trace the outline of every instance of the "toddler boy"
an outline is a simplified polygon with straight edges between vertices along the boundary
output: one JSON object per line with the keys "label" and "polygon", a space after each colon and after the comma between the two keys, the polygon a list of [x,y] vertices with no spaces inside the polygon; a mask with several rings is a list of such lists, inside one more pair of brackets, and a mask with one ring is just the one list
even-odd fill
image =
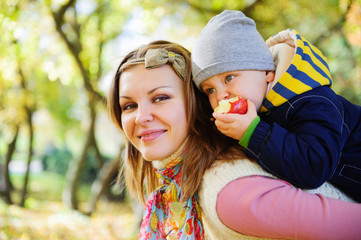
{"label": "toddler boy", "polygon": [[216,126],[223,134],[238,140],[245,149],[246,154],[257,161],[265,170],[302,188],[317,188],[327,180],[361,203],[361,107],[353,104],[337,94],[331,89],[332,81],[326,59],[319,50],[294,30],[285,30],[275,35],[265,42],[258,32],[254,21],[239,11],[226,11],[212,18],[202,31],[193,48],[192,57],[193,78],[197,87],[207,94],[212,108],[216,108],[220,100],[240,96],[247,99],[248,111],[245,115],[213,113]]}

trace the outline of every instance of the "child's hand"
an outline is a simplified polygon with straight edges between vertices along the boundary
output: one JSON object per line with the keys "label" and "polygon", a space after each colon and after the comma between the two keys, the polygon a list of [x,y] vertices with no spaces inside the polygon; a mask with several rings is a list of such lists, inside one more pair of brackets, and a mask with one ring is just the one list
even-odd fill
{"label": "child's hand", "polygon": [[215,118],[215,124],[219,131],[223,133],[225,135],[234,139],[239,140],[242,138],[247,129],[251,123],[257,116],[257,112],[255,106],[252,101],[248,100],[247,99],[248,109],[248,110],[246,114],[237,114],[229,113],[227,114],[213,113],[213,117]]}

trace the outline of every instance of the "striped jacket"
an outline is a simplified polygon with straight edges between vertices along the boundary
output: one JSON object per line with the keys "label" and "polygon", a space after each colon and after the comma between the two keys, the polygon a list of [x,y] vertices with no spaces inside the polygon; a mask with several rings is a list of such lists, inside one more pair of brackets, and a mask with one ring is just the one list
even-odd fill
{"label": "striped jacket", "polygon": [[276,176],[286,180],[299,187],[309,189],[316,188],[328,181],[339,188],[357,201],[361,203],[361,107],[353,104],[337,94],[331,89],[332,81],[326,59],[319,50],[294,30],[285,30],[268,39],[267,43],[273,54],[276,65],[275,80],[271,89],[266,96],[260,111],[261,120],[250,139],[246,152],[250,156],[256,159],[263,168]]}

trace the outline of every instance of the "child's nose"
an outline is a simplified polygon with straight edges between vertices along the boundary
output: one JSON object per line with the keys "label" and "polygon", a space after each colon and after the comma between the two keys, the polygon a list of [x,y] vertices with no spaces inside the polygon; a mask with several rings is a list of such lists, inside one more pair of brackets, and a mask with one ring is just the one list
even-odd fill
{"label": "child's nose", "polygon": [[225,99],[228,99],[230,95],[228,91],[218,91],[217,94],[217,100],[218,102]]}

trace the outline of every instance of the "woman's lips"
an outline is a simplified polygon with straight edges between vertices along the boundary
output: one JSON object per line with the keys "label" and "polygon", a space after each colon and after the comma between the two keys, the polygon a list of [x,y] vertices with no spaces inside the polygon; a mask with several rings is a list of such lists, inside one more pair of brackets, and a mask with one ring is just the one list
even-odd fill
{"label": "woman's lips", "polygon": [[160,136],[165,132],[167,131],[165,130],[161,129],[163,130],[152,130],[142,131],[139,135],[138,137],[140,138],[142,142],[147,142],[152,141],[156,139]]}

